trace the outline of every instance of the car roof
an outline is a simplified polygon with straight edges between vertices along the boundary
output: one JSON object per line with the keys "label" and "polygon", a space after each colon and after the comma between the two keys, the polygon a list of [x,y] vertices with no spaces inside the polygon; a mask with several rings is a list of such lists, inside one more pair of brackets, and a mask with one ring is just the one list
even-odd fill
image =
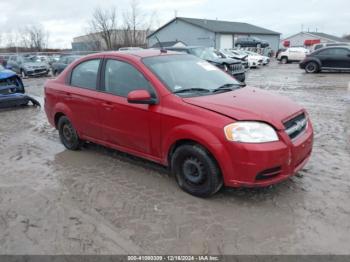
{"label": "car roof", "polygon": [[161,52],[161,50],[153,49],[145,49],[144,50],[140,50],[120,51],[113,51],[97,53],[86,56],[87,57],[95,57],[101,55],[111,55],[115,54],[117,56],[131,57],[138,58],[142,58],[159,56],[172,55],[177,55],[180,53],[168,51],[164,52]]}
{"label": "car roof", "polygon": [[336,49],[342,48],[349,49],[350,51],[350,46],[346,45],[342,45],[344,46],[327,46],[319,49],[316,51],[321,50]]}

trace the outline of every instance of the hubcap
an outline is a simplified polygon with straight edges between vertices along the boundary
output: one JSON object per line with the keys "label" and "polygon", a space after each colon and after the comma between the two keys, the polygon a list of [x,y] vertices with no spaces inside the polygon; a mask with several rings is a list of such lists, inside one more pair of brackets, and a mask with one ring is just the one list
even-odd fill
{"label": "hubcap", "polygon": [[205,174],[203,164],[196,158],[188,158],[190,159],[186,159],[183,164],[183,173],[186,180],[191,183],[194,184],[198,185],[201,184],[205,181]]}
{"label": "hubcap", "polygon": [[63,126],[63,131],[62,129],[63,135],[66,141],[71,142],[73,138],[73,132],[72,128],[68,125],[67,124]]}
{"label": "hubcap", "polygon": [[308,64],[307,69],[309,72],[314,72],[315,70],[315,65],[313,64]]}

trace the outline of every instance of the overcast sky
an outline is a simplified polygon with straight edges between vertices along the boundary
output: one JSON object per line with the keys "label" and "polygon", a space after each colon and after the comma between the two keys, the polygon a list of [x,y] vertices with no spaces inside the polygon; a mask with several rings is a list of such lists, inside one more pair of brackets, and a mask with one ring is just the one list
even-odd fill
{"label": "overcast sky", "polygon": [[[225,20],[250,23],[283,33],[283,37],[300,32],[303,24],[305,30],[315,31],[316,27],[319,31],[340,36],[346,33],[350,33],[350,0],[291,0],[287,1],[275,0],[218,0],[214,1],[204,0],[139,0],[140,6],[146,14],[156,12],[155,27],[164,24],[175,16],[176,9],[178,16],[200,18]],[[107,8],[113,6],[117,8],[120,18],[127,8],[129,0],[60,0],[56,1],[44,0],[0,0],[0,34],[4,35],[11,31],[15,31],[29,24],[42,24],[49,33],[49,47],[70,48],[73,37],[87,33],[87,22],[91,16],[92,10],[97,7]]]}

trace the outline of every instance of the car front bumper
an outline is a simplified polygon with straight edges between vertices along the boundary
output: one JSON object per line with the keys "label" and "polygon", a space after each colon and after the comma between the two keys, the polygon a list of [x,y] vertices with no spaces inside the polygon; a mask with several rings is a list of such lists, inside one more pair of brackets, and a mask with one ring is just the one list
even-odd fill
{"label": "car front bumper", "polygon": [[40,76],[45,75],[49,73],[49,70],[47,69],[37,69],[35,70],[28,70],[25,72],[27,76]]}
{"label": "car front bumper", "polygon": [[264,187],[278,183],[294,175],[303,168],[308,161],[311,155],[313,143],[313,129],[310,121],[308,127],[302,134],[292,141],[287,134],[283,132],[279,132],[280,140],[276,142],[256,144],[240,143],[233,143],[228,146],[229,159],[227,159],[228,163],[219,163],[224,165],[223,169],[225,185],[231,187]]}
{"label": "car front bumper", "polygon": [[240,72],[238,73],[234,73],[232,74],[235,79],[241,82],[245,82],[245,77],[246,79],[245,72]]}

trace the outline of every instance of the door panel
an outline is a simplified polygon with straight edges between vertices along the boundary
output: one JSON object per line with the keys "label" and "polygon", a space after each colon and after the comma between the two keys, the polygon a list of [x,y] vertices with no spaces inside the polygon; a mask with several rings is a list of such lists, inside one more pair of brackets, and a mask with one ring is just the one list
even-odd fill
{"label": "door panel", "polygon": [[64,99],[66,103],[70,108],[74,116],[74,123],[80,135],[91,138],[98,139],[102,139],[100,110],[99,108],[101,100],[100,99],[101,93],[97,91],[99,83],[99,75],[101,60],[99,59],[92,59],[90,60],[84,61],[75,67],[72,71],[70,86],[64,90]]}
{"label": "door panel", "polygon": [[102,135],[101,128],[102,124],[99,109],[100,104],[102,100],[99,99],[100,95],[99,92],[75,87],[71,87],[69,91],[64,92],[64,101],[68,104],[74,115],[74,122],[79,133],[84,136],[96,139],[102,139]]}
{"label": "door panel", "polygon": [[110,143],[135,151],[155,157],[160,157],[160,117],[158,111],[160,106],[156,105],[129,104],[127,100],[128,93],[134,90],[141,89],[147,90],[153,97],[157,97],[155,91],[151,86],[142,73],[132,65],[126,62],[113,59],[107,59],[102,77],[103,81],[103,90],[101,108],[103,124],[103,130],[104,140]]}
{"label": "door panel", "polygon": [[127,102],[127,98],[105,93],[107,94],[103,94],[103,100],[100,105],[103,122],[104,140],[110,143],[131,149],[142,153],[149,154],[151,153],[152,144],[151,129],[151,125],[158,125],[157,115],[154,111],[155,106],[131,104]]}

